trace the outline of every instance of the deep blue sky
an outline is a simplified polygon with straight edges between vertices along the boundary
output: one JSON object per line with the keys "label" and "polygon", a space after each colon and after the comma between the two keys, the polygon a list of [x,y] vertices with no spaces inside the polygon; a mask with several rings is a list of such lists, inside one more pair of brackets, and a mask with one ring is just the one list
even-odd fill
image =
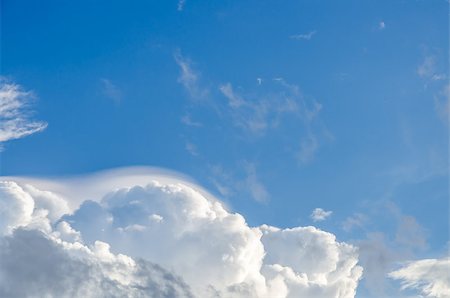
{"label": "deep blue sky", "polygon": [[[408,228],[421,230],[426,237],[427,248],[405,247],[419,256],[440,256],[448,245],[448,125],[443,106],[448,78],[448,3],[444,1],[186,1],[182,10],[177,10],[177,1],[1,1],[1,74],[36,94],[35,117],[48,122],[48,128],[39,134],[7,143],[1,157],[1,175],[58,176],[85,173],[119,166],[144,165],[164,167],[190,175],[245,216],[252,225],[266,223],[284,227],[313,224],[309,216],[316,206],[334,212],[327,220],[314,224],[336,234],[340,240],[359,241],[374,232],[383,233],[392,249],[400,248],[396,235],[406,217],[412,217],[418,226]],[[236,95],[248,104],[247,108],[233,108],[221,90],[228,82]],[[278,111],[287,97],[298,103],[298,111]],[[269,127],[258,130],[247,129],[244,121],[255,118]],[[184,63],[195,80],[185,81],[180,66]],[[361,224],[345,229],[343,223],[359,216]],[[301,159],[302,141],[311,151]],[[317,111],[312,120],[305,114]]]}

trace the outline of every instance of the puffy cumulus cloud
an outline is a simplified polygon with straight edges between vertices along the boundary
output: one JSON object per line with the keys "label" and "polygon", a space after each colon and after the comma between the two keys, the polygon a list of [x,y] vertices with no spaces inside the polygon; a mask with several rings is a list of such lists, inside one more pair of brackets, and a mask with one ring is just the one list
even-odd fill
{"label": "puffy cumulus cloud", "polygon": [[418,289],[421,293],[427,297],[431,297],[446,298],[450,297],[450,258],[444,258],[442,259],[427,259],[410,262],[403,267],[389,274],[390,277],[394,279],[401,280],[402,284],[402,289],[410,288],[413,289]]}
{"label": "puffy cumulus cloud", "polygon": [[34,201],[32,197],[15,183],[7,181],[0,181],[0,235],[8,234],[12,232],[14,228],[27,225],[31,222],[34,208]]}
{"label": "puffy cumulus cloud", "polygon": [[264,270],[276,280],[283,278],[285,284],[289,290],[287,297],[354,297],[357,285],[362,273],[362,267],[357,266],[358,259],[357,249],[351,245],[337,242],[334,235],[317,229],[313,227],[299,227],[291,229],[280,229],[264,225],[260,228],[263,233],[262,241],[267,252],[264,261],[266,265]]}
{"label": "puffy cumulus cloud", "polygon": [[192,297],[187,286],[176,276],[156,265],[143,260],[134,260],[128,256],[111,254],[108,244],[98,241],[90,248],[79,243],[69,243],[54,239],[37,230],[27,230],[18,229],[10,236],[0,239],[0,297],[7,297]]}
{"label": "puffy cumulus cloud", "polygon": [[21,86],[8,81],[4,78],[0,77],[0,143],[10,140],[21,138],[34,133],[44,130],[48,125],[44,122],[31,120],[30,115],[29,104],[34,95],[30,92],[24,91]]}
{"label": "puffy cumulus cloud", "polygon": [[311,214],[310,216],[314,222],[321,221],[322,221],[328,218],[334,212],[330,211],[325,211],[324,209],[320,208],[315,208]]}
{"label": "puffy cumulus cloud", "polygon": [[[264,225],[260,227],[249,227],[242,215],[226,210],[222,203],[207,193],[187,182],[175,179],[170,182],[155,178],[144,185],[118,188],[110,187],[113,191],[97,201],[84,201],[75,211],[56,220],[50,219],[67,212],[61,199],[48,192],[6,181],[0,197],[0,214],[17,214],[7,210],[15,204],[20,216],[9,215],[2,225],[9,231],[0,240],[0,295],[24,297],[37,293],[41,296],[67,296],[100,297],[109,296],[156,297],[187,297],[191,295],[205,297],[353,297],[363,269],[357,265],[358,253],[356,248],[347,244],[337,242],[333,235],[312,227],[281,229]],[[27,288],[18,286],[25,283],[31,285]]]}
{"label": "puffy cumulus cloud", "polygon": [[48,222],[47,217],[35,209],[38,204],[34,204],[32,196],[14,182],[1,182],[0,211],[2,222],[2,232],[10,232],[0,237],[0,297],[182,297],[192,297],[188,286],[178,277],[157,265],[141,259],[136,260],[124,255],[111,253],[109,244],[96,240],[91,246],[84,245],[80,240],[79,233],[73,230],[68,223],[61,221],[57,224],[54,230],[43,224],[36,224],[39,220]]}

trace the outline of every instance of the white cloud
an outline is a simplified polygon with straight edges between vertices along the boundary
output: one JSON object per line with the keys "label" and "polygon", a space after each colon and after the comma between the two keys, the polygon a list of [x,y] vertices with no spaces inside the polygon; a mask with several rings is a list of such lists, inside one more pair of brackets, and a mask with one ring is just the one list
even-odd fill
{"label": "white cloud", "polygon": [[314,30],[306,34],[301,34],[291,35],[290,37],[291,39],[300,40],[311,40],[312,38],[317,32],[318,31]]}
{"label": "white cloud", "polygon": [[326,211],[321,208],[315,208],[311,214],[310,216],[313,220],[315,222],[319,221],[323,221],[327,219],[333,212],[331,211]]}
{"label": "white cloud", "polygon": [[199,155],[197,147],[194,143],[188,142],[186,142],[185,145],[186,150],[193,156],[197,156]]}
{"label": "white cloud", "polygon": [[188,113],[181,118],[181,122],[186,125],[189,126],[197,127],[201,127],[202,125],[202,123],[192,120],[190,115]]}
{"label": "white cloud", "polygon": [[300,118],[302,114],[307,112],[306,109],[302,111],[299,102],[303,100],[297,89],[288,88],[287,86],[282,86],[284,90],[280,92],[258,96],[250,96],[250,99],[245,99],[242,95],[235,91],[231,83],[227,83],[219,86],[219,89],[228,102],[228,112],[234,126],[241,128],[244,131],[259,136],[264,135],[268,129],[274,129],[279,125],[283,117],[289,115]]}
{"label": "white cloud", "polygon": [[[420,225],[414,217],[403,214],[402,210],[394,203],[390,201],[382,201],[366,203],[363,209],[371,211],[367,214],[356,213],[344,221],[344,225],[349,231],[354,227],[359,227],[361,232],[365,232],[365,237],[361,240],[357,240],[356,244],[359,248],[359,260],[364,269],[364,276],[361,287],[366,289],[370,295],[369,297],[399,297],[402,295],[398,290],[398,286],[394,284],[393,280],[386,278],[389,272],[391,272],[397,263],[413,258],[417,252],[421,252],[428,247],[426,239],[427,234],[425,229]],[[382,222],[383,228],[383,232],[377,231],[379,222]]]}
{"label": "white cloud", "polygon": [[300,148],[298,154],[298,158],[301,163],[304,164],[311,162],[314,158],[317,150],[318,150],[319,146],[317,139],[314,135],[310,135],[307,137],[302,139],[300,143]]}
{"label": "white cloud", "polygon": [[[288,229],[280,229],[268,226],[250,227],[240,214],[230,212],[223,207],[222,203],[190,182],[175,179],[171,182],[165,182],[161,179],[154,179],[143,186],[137,186],[124,188],[111,187],[111,192],[100,200],[84,202],[73,214],[55,222],[48,219],[44,207],[36,208],[33,195],[20,185],[13,182],[4,182],[4,189],[0,198],[0,214],[10,214],[2,225],[8,227],[6,236],[0,237],[0,276],[8,276],[0,280],[0,292],[8,296],[26,297],[30,295],[68,297],[98,297],[127,295],[133,297],[180,297],[189,296],[191,292],[200,297],[353,297],[363,269],[357,265],[358,253],[356,248],[348,244],[337,242],[333,235],[312,227]],[[14,210],[24,210],[16,214],[9,210],[11,204],[19,206]],[[97,186],[99,180],[89,182]],[[44,196],[49,193],[43,192],[39,196]],[[89,184],[84,190],[92,188]]]}
{"label": "white cloud", "polygon": [[383,30],[387,27],[386,26],[384,21],[380,21],[378,27],[379,30]]}
{"label": "white cloud", "polygon": [[354,215],[347,217],[343,223],[342,222],[342,227],[344,231],[349,232],[354,228],[356,227],[361,228],[367,223],[368,219],[369,218],[365,215],[361,213],[355,213]]}
{"label": "white cloud", "polygon": [[177,10],[179,11],[183,11],[185,4],[186,1],[184,0],[179,0],[177,6]]}
{"label": "white cloud", "polygon": [[[296,147],[294,155],[299,162],[304,164],[312,161],[317,151],[320,147],[323,139],[332,139],[331,134],[320,120],[319,115],[323,105],[313,99],[309,99],[302,94],[298,86],[288,83],[281,77],[277,77],[262,84],[263,78],[257,78],[258,84],[251,90],[246,90],[229,82],[219,84],[217,89],[206,88],[200,82],[199,73],[192,68],[192,62],[181,55],[180,51],[176,51],[174,57],[181,70],[178,82],[184,86],[194,103],[190,105],[186,114],[181,119],[182,123],[189,126],[199,127],[203,124],[192,120],[191,115],[195,115],[195,111],[201,111],[203,116],[206,112],[213,112],[215,116],[223,122],[217,125],[230,125],[248,137],[259,138],[266,137],[275,131],[283,133],[283,126],[298,126],[294,131],[298,134],[295,138],[291,135],[282,139],[289,140],[295,140],[296,144],[283,144],[286,150]],[[242,137],[238,133],[236,137]],[[216,100],[222,98],[226,100]]]}
{"label": "white cloud", "polygon": [[0,143],[10,140],[21,138],[41,131],[47,127],[47,123],[39,121],[35,121],[31,119],[31,112],[29,108],[34,95],[30,92],[24,91],[21,86],[8,81],[3,78],[0,78]]}
{"label": "white cloud", "polygon": [[423,60],[421,64],[417,67],[417,74],[424,80],[425,84],[425,88],[431,87],[432,89],[435,109],[438,116],[446,126],[448,123],[449,108],[450,92],[450,84],[447,79],[448,77],[442,63],[438,63],[437,55],[426,55]]}
{"label": "white cloud", "polygon": [[178,82],[185,88],[193,100],[200,100],[205,99],[208,95],[208,90],[200,86],[199,81],[199,74],[192,67],[192,62],[188,59],[182,56],[179,50],[174,53],[175,60],[178,65],[180,69],[180,74],[178,78]]}
{"label": "white cloud", "polygon": [[450,258],[444,258],[442,259],[426,259],[409,262],[403,267],[390,273],[389,276],[394,279],[400,280],[402,283],[402,289],[416,289],[420,291],[422,295],[429,297],[446,298],[450,297]]}
{"label": "white cloud", "polygon": [[106,97],[110,98],[114,103],[114,104],[118,105],[121,103],[122,99],[122,93],[120,89],[108,79],[104,78],[100,79],[100,80],[102,84],[102,91]]}
{"label": "white cloud", "polygon": [[246,162],[245,165],[245,169],[247,177],[246,178],[244,184],[244,188],[248,189],[249,190],[252,197],[258,202],[262,203],[266,203],[269,199],[270,196],[269,193],[264,185],[259,179],[256,172],[256,166],[255,164]]}
{"label": "white cloud", "polygon": [[436,57],[432,55],[428,55],[430,56],[425,56],[423,61],[417,68],[417,73],[421,78],[433,81],[436,81],[445,80],[447,76],[443,73],[438,72],[438,67],[436,59]]}

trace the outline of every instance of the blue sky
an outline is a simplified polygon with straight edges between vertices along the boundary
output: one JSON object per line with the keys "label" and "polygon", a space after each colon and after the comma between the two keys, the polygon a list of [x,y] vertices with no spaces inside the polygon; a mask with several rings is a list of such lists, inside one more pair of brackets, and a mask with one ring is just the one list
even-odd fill
{"label": "blue sky", "polygon": [[[61,177],[84,174],[117,167],[144,166],[160,167],[186,174],[227,204],[230,209],[243,215],[251,226],[267,224],[284,228],[313,225],[336,235],[339,240],[369,248],[366,257],[370,275],[359,285],[357,296],[377,297],[368,284],[376,272],[390,270],[400,261],[443,257],[448,251],[449,232],[448,119],[448,2],[435,0],[423,1],[136,1],[130,3],[119,1],[6,1],[2,2],[1,73],[6,79],[33,93],[31,117],[49,124],[39,133],[5,142],[1,154],[1,176]],[[399,295],[398,286],[387,280],[383,285],[386,295]],[[393,260],[380,269],[369,260],[372,255]],[[317,220],[310,215],[316,207],[332,212]]]}

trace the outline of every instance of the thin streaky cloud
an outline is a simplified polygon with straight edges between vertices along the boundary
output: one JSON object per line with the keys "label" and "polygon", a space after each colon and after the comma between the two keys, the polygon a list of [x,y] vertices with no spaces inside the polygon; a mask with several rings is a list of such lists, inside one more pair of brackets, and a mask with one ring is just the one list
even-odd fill
{"label": "thin streaky cloud", "polygon": [[199,121],[194,121],[188,113],[181,118],[181,122],[186,125],[189,126],[195,127],[199,127],[203,126],[202,123],[198,122]]}
{"label": "thin streaky cloud", "polygon": [[316,152],[319,148],[319,144],[317,139],[315,135],[311,134],[305,138],[302,139],[300,143],[300,148],[297,157],[301,164],[305,164],[309,163],[314,159]]}
{"label": "thin streaky cloud", "polygon": [[260,203],[267,203],[270,197],[269,193],[266,188],[264,184],[262,183],[257,175],[256,170],[256,165],[253,163],[245,162],[245,170],[247,176],[244,183],[246,188],[248,189],[251,195],[254,200]]}
{"label": "thin streaky cloud", "polygon": [[0,78],[0,143],[15,139],[19,139],[32,134],[43,131],[47,126],[46,122],[33,120],[32,117],[33,112],[30,108],[31,103],[34,98],[33,92],[25,91],[20,85],[10,82],[3,78]]}
{"label": "thin streaky cloud", "polygon": [[311,40],[313,37],[317,32],[318,31],[314,30],[310,32],[305,34],[299,34],[291,35],[290,38],[296,40]]}
{"label": "thin streaky cloud", "polygon": [[184,0],[179,0],[177,6],[177,10],[179,11],[183,11],[185,4],[186,1]]}
{"label": "thin streaky cloud", "polygon": [[450,259],[447,257],[440,259],[424,259],[415,261],[411,261],[403,265],[403,267],[395,271],[389,273],[389,277],[400,281],[402,285],[402,290],[408,289],[417,290],[426,297],[436,297],[440,298],[449,297],[450,289],[450,277],[449,273],[450,269]]}
{"label": "thin streaky cloud", "polygon": [[114,103],[114,104],[118,105],[121,103],[122,99],[122,93],[120,89],[114,84],[113,84],[111,80],[105,78],[101,78],[100,80],[102,84],[102,91],[105,96],[111,99]]}
{"label": "thin streaky cloud", "polygon": [[197,147],[194,143],[190,142],[186,142],[185,147],[188,152],[193,156],[197,156],[199,155]]}
{"label": "thin streaky cloud", "polygon": [[180,69],[180,73],[178,78],[178,82],[184,87],[189,94],[192,99],[197,100],[201,100],[206,98],[208,94],[208,90],[199,85],[199,73],[193,69],[191,60],[183,56],[179,50],[177,50],[174,55],[175,60]]}

